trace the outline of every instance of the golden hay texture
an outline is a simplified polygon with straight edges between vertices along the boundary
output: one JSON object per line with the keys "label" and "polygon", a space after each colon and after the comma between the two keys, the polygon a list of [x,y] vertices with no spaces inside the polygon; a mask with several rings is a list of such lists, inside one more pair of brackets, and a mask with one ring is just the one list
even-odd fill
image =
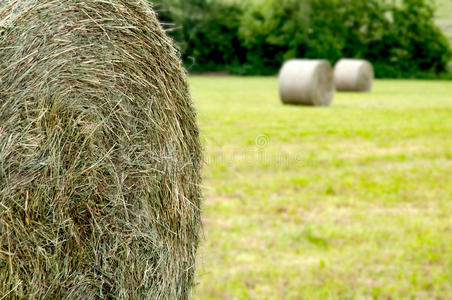
{"label": "golden hay texture", "polygon": [[187,86],[186,77],[176,50],[164,33],[149,5],[143,0],[4,0],[0,13],[0,297],[17,299],[188,299],[193,285],[195,261],[200,231],[200,167],[202,159],[195,113]]}
{"label": "golden hay texture", "polygon": [[342,59],[336,63],[334,70],[334,78],[337,91],[347,91],[366,92],[370,92],[372,88],[374,77],[374,72],[373,67],[371,63],[365,60],[353,59]]}
{"label": "golden hay texture", "polygon": [[329,62],[325,60],[294,59],[286,62],[280,71],[279,76],[279,89],[282,102],[286,104],[294,104],[316,106],[329,106],[333,100],[334,94],[334,85],[332,68]]}

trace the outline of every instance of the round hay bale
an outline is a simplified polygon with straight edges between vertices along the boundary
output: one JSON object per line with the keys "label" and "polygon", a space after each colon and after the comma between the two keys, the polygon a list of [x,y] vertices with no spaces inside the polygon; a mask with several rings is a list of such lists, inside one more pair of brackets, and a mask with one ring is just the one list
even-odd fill
{"label": "round hay bale", "polygon": [[373,83],[374,77],[374,72],[373,67],[371,63],[365,60],[353,59],[342,59],[337,62],[334,71],[334,78],[337,91],[346,91],[367,92],[371,91]]}
{"label": "round hay bale", "polygon": [[329,106],[333,100],[334,94],[334,90],[333,73],[332,68],[329,62],[325,60],[316,60],[294,59],[286,62],[280,71],[279,76],[279,91],[282,102],[286,104],[294,104],[316,106]]}
{"label": "round hay bale", "polygon": [[17,299],[188,299],[193,285],[195,261],[200,231],[200,167],[202,160],[195,112],[189,93],[185,74],[177,52],[163,31],[148,3],[143,0],[5,0],[0,13],[0,80],[0,294]]}

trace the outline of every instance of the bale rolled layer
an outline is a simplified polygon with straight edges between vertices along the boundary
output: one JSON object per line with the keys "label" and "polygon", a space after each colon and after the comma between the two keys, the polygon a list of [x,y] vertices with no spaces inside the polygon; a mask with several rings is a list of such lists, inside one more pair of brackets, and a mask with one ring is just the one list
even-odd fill
{"label": "bale rolled layer", "polygon": [[332,68],[329,62],[325,60],[314,60],[294,59],[286,62],[280,71],[279,76],[279,91],[282,102],[286,104],[292,104],[316,106],[329,106],[333,100],[334,94],[334,85]]}
{"label": "bale rolled layer", "polygon": [[188,299],[193,285],[195,261],[200,231],[200,169],[202,157],[195,112],[187,86],[186,75],[172,42],[164,33],[147,1],[141,0],[4,0],[0,15],[0,181],[0,295],[7,295],[8,299]]}
{"label": "bale rolled layer", "polygon": [[342,59],[335,64],[334,74],[334,78],[337,91],[346,91],[367,92],[371,91],[373,83],[374,77],[374,72],[373,67],[371,63],[365,60],[353,59]]}

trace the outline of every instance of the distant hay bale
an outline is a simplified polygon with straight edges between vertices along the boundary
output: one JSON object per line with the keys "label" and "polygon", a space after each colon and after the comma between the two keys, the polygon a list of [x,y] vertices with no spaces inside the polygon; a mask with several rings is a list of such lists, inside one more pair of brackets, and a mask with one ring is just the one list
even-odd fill
{"label": "distant hay bale", "polygon": [[200,231],[200,167],[202,158],[195,112],[188,90],[185,72],[176,51],[160,26],[153,11],[145,0],[2,0],[4,5],[0,11],[0,190],[0,295],[12,299],[188,299],[193,285],[195,261]]}
{"label": "distant hay bale", "polygon": [[371,91],[373,83],[374,77],[374,72],[373,67],[371,63],[365,60],[353,59],[342,59],[335,65],[334,74],[334,78],[337,91],[346,91],[367,92]]}
{"label": "distant hay bale", "polygon": [[294,104],[316,106],[329,106],[333,100],[334,94],[334,87],[332,67],[328,61],[324,60],[316,60],[294,59],[286,62],[280,71],[279,76],[279,89],[282,102],[286,104]]}

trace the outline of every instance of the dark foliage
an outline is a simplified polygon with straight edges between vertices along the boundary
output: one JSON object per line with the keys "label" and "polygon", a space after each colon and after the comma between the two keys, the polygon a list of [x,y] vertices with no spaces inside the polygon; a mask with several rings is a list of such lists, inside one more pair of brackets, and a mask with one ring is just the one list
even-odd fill
{"label": "dark foliage", "polygon": [[441,31],[434,23],[434,3],[430,0],[405,0],[398,2],[383,0],[356,1],[352,0],[251,0],[240,2],[217,0],[155,0],[161,19],[179,45],[188,68],[192,71],[213,71],[226,70],[236,74],[275,74],[285,60],[296,57],[329,59],[333,63],[342,57],[363,58],[373,61],[377,77],[432,77],[444,72],[451,57],[451,51],[447,40]]}

